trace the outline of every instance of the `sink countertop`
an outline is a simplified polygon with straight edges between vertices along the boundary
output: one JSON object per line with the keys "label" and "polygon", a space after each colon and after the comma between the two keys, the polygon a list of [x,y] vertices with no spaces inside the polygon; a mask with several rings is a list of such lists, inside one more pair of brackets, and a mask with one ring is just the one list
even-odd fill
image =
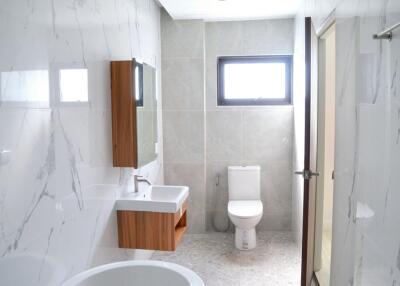
{"label": "sink countertop", "polygon": [[176,213],[180,209],[187,198],[189,194],[189,188],[185,186],[152,185],[141,191],[140,189],[138,193],[131,192],[133,193],[124,194],[116,200],[116,209],[122,211],[146,211],[151,212]]}

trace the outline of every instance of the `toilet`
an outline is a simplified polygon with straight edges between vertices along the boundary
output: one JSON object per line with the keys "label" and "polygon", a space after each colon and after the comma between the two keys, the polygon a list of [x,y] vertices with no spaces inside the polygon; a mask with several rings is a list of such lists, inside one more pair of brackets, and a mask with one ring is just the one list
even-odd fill
{"label": "toilet", "polygon": [[255,227],[260,222],[263,212],[263,205],[260,196],[260,166],[228,166],[228,187],[229,191],[228,214],[230,219],[235,226],[235,245],[238,250],[249,250],[256,247],[256,234]]}

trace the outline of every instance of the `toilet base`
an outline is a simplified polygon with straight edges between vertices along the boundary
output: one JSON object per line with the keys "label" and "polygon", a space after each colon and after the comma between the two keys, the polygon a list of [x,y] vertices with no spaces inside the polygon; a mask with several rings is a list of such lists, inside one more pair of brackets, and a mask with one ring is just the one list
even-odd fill
{"label": "toilet base", "polygon": [[237,249],[242,250],[250,250],[256,247],[256,233],[255,228],[247,229],[241,229],[237,227],[235,229],[235,245]]}

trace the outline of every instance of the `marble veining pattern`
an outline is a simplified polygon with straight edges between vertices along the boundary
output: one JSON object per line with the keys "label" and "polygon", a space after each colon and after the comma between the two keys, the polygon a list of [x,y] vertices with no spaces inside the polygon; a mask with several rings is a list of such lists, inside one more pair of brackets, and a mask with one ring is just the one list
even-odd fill
{"label": "marble veining pattern", "polygon": [[[159,74],[161,62],[160,11],[158,5],[151,0],[99,1],[95,0],[73,1],[17,1],[0,0],[0,33],[2,40],[0,47],[0,153],[0,261],[0,285],[27,285],[54,286],[75,274],[96,265],[125,259],[148,258],[152,253],[119,249],[117,245],[116,220],[114,202],[118,193],[133,188],[133,175],[139,173],[158,183],[163,183],[162,142],[159,142],[159,156],[157,160],[137,170],[130,168],[112,168],[110,81],[109,61],[114,60],[125,60],[136,57],[155,67]],[[88,72],[88,102],[62,103],[59,95],[58,78],[59,68],[86,68]],[[161,93],[158,97],[159,138],[162,138],[161,117]],[[156,89],[160,91],[160,79]]]}
{"label": "marble veining pattern", "polygon": [[222,233],[190,234],[185,236],[181,244],[175,252],[157,252],[153,254],[152,259],[173,262],[183,265],[195,271],[203,280],[207,286],[224,286],[228,285],[235,286],[270,286],[279,286],[300,285],[300,253],[296,245],[293,241],[291,232],[281,232],[267,231],[258,233],[257,242],[257,248],[251,251],[240,251],[234,248],[233,234]]}
{"label": "marble veining pattern", "polygon": [[[400,218],[398,206],[400,202],[400,180],[398,173],[400,166],[400,151],[398,147],[399,127],[399,71],[400,43],[399,30],[393,32],[393,40],[372,40],[372,35],[400,22],[400,2],[396,0],[357,1],[329,0],[317,1],[307,0],[303,13],[312,16],[314,26],[318,30],[326,17],[335,9],[336,27],[336,57],[337,77],[336,127],[335,188],[334,192],[332,272],[331,285],[398,285],[400,281],[399,256],[400,234]],[[301,19],[296,25],[305,25]],[[367,216],[364,209],[368,210]]]}

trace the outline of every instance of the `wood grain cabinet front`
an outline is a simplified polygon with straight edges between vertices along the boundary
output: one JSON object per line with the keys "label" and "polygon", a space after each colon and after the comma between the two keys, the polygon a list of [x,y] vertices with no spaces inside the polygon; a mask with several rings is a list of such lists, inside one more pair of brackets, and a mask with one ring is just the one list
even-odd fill
{"label": "wood grain cabinet front", "polygon": [[130,60],[126,61],[111,61],[111,93],[112,115],[112,132],[113,154],[113,167],[130,167],[137,168],[138,166],[137,128],[135,89],[135,67],[135,60]]}
{"label": "wood grain cabinet front", "polygon": [[145,249],[154,250],[173,251],[175,250],[187,228],[187,202],[184,202],[181,208],[178,212],[174,213],[147,212],[141,211],[117,211],[119,248]]}

